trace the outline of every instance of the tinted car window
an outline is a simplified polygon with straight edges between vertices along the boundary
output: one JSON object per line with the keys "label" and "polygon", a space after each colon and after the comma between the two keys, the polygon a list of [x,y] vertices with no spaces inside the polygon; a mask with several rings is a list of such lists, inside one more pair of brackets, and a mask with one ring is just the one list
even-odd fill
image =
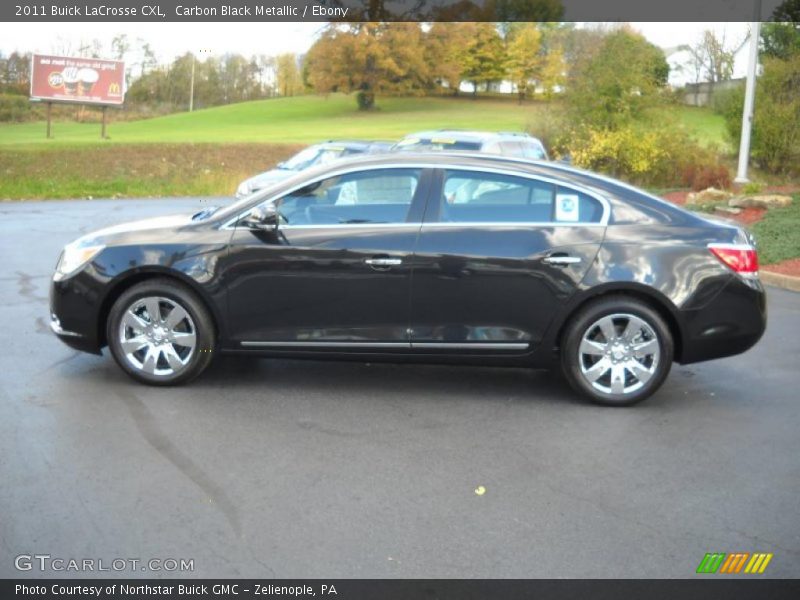
{"label": "tinted car window", "polygon": [[399,142],[395,148],[402,151],[419,151],[442,150],[455,150],[476,151],[481,149],[481,144],[478,142],[462,141],[451,139],[431,139],[409,138]]}
{"label": "tinted car window", "polygon": [[543,147],[539,143],[533,142],[522,142],[521,145],[522,151],[522,155],[526,158],[538,160],[546,160],[547,157]]}
{"label": "tinted car window", "polygon": [[278,201],[278,210],[284,222],[291,225],[346,224],[363,223],[401,223],[405,221],[420,178],[420,169],[380,169],[341,175],[323,180],[296,191]]}
{"label": "tinted car window", "polygon": [[580,192],[539,180],[501,174],[461,171],[450,171],[446,174],[440,208],[440,221],[460,223],[554,222],[567,223],[592,223],[601,221],[603,210],[598,200]]}
{"label": "tinted car window", "polygon": [[500,145],[501,150],[501,154],[508,156],[517,157],[523,157],[523,145],[519,142],[501,142]]}

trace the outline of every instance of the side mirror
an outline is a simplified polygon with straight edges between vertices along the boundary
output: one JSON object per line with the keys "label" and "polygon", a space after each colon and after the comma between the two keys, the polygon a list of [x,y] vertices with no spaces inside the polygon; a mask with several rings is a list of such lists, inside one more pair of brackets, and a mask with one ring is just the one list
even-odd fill
{"label": "side mirror", "polygon": [[572,160],[571,156],[567,154],[567,155],[562,156],[557,162],[558,163],[570,166],[572,165]]}
{"label": "side mirror", "polygon": [[269,204],[263,204],[256,207],[247,215],[243,221],[244,225],[251,229],[266,232],[276,232],[279,225],[279,214],[275,205],[271,203]]}

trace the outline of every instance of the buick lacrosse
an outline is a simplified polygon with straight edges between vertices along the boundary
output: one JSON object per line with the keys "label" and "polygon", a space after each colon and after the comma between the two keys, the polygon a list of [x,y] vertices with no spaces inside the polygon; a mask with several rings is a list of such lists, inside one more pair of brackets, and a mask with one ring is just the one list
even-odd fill
{"label": "buick lacrosse", "polygon": [[105,229],[85,236],[64,247],[51,285],[51,327],[61,340],[78,350],[99,353],[106,344],[118,365],[138,382],[160,385],[183,384],[203,372],[216,354],[257,354],[275,357],[441,362],[561,369],[573,388],[599,404],[628,405],[648,397],[662,385],[673,362],[690,363],[742,353],[758,341],[766,326],[765,293],[759,278],[754,239],[740,227],[703,218],[618,181],[554,163],[464,153],[402,154],[358,157],[311,169],[226,207],[190,215],[157,218]]}

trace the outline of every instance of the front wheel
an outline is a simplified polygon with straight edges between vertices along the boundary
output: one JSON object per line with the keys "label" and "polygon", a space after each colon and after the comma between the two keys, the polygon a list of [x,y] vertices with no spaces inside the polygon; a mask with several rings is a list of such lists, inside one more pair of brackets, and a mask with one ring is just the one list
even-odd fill
{"label": "front wheel", "polygon": [[561,348],[561,362],[563,371],[573,388],[587,396],[595,403],[613,406],[625,406],[637,403],[647,398],[660,387],[670,370],[673,359],[673,341],[668,327],[659,313],[641,301],[623,296],[615,296],[594,301],[579,312],[566,330]]}
{"label": "front wheel", "polygon": [[214,353],[215,339],[213,323],[209,312],[195,294],[179,283],[164,279],[158,279],[139,283],[123,293],[114,304],[109,314],[106,333],[110,350],[116,362],[125,372],[138,381],[155,385],[175,385],[187,382],[201,373],[210,363]]}

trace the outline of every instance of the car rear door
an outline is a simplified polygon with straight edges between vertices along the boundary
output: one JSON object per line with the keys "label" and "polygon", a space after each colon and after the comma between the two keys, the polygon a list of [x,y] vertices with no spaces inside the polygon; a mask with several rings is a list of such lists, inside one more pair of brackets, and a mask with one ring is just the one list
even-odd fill
{"label": "car rear door", "polygon": [[554,315],[575,291],[598,251],[603,238],[608,215],[608,202],[586,190],[562,185],[557,181],[495,170],[450,168],[439,170],[416,248],[411,298],[412,345],[417,351],[454,353],[479,351],[526,352],[539,344]]}
{"label": "car rear door", "polygon": [[408,336],[411,259],[421,223],[430,172],[420,168],[373,168],[331,175],[277,199],[278,212],[283,217],[277,233],[266,234],[237,225],[233,235],[226,276],[228,293],[230,336],[234,342],[244,347],[326,349],[356,349],[409,350]]}

